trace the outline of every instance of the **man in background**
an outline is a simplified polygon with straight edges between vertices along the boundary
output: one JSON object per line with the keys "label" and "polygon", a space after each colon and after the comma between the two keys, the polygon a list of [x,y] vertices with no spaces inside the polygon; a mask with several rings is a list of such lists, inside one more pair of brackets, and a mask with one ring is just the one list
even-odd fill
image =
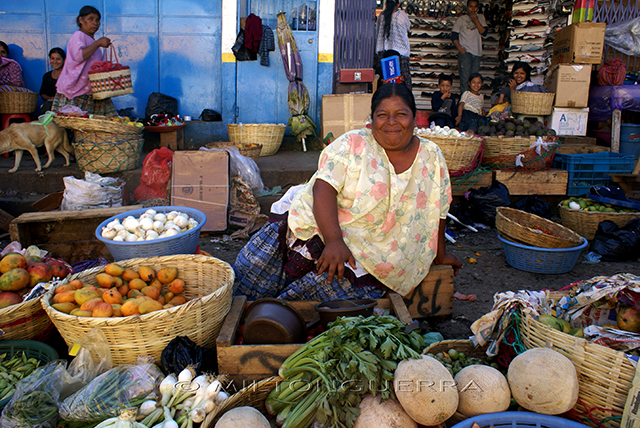
{"label": "man in background", "polygon": [[460,84],[460,93],[462,94],[469,89],[468,80],[471,74],[479,72],[480,62],[482,55],[482,36],[486,35],[488,31],[485,18],[482,14],[478,14],[479,6],[478,0],[468,0],[467,5],[467,14],[459,17],[456,21],[453,28],[451,38],[459,52],[458,57],[458,65]]}

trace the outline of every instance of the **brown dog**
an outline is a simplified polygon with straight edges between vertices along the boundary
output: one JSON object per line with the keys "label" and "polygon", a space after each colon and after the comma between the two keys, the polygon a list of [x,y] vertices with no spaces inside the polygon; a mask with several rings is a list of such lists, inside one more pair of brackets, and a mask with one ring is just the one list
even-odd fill
{"label": "brown dog", "polygon": [[66,130],[51,122],[46,125],[42,125],[37,122],[29,123],[16,123],[12,124],[6,129],[0,132],[0,154],[15,151],[15,163],[13,168],[7,172],[12,173],[18,170],[25,149],[32,155],[37,167],[35,171],[40,172],[42,168],[38,154],[37,147],[44,145],[49,159],[43,168],[48,168],[55,156],[53,151],[56,151],[63,155],[66,161],[65,167],[70,165],[70,153],[74,152],[69,142]]}

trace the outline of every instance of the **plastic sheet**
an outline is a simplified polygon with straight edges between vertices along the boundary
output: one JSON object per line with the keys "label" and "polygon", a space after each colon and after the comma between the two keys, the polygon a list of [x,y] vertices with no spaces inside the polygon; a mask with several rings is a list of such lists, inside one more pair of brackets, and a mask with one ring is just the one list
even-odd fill
{"label": "plastic sheet", "polygon": [[619,22],[615,24],[608,24],[605,31],[605,44],[629,56],[640,56],[640,18],[636,18],[627,21]]}
{"label": "plastic sheet", "polygon": [[613,111],[617,109],[621,110],[640,111],[640,85],[624,85],[620,86],[592,86],[590,91],[589,102],[589,120],[599,122],[611,119]]}

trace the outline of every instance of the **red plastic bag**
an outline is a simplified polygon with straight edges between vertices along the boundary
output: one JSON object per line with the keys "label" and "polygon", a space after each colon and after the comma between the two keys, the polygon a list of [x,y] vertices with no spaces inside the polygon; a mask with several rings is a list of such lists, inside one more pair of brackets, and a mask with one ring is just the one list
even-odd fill
{"label": "red plastic bag", "polygon": [[134,190],[134,198],[139,202],[145,201],[156,198],[167,198],[167,185],[171,177],[171,165],[173,157],[173,152],[165,147],[154,150],[147,155],[143,163],[143,169],[141,177],[141,184]]}

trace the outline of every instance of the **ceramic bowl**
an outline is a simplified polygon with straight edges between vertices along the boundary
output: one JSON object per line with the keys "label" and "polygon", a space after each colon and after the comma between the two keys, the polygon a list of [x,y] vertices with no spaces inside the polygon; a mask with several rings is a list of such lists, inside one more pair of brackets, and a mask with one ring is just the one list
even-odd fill
{"label": "ceramic bowl", "polygon": [[297,343],[304,343],[306,336],[306,324],[304,319],[295,308],[283,301],[271,298],[263,298],[255,301],[248,306],[245,312],[245,321],[243,329],[243,339],[245,344],[274,344]]}

